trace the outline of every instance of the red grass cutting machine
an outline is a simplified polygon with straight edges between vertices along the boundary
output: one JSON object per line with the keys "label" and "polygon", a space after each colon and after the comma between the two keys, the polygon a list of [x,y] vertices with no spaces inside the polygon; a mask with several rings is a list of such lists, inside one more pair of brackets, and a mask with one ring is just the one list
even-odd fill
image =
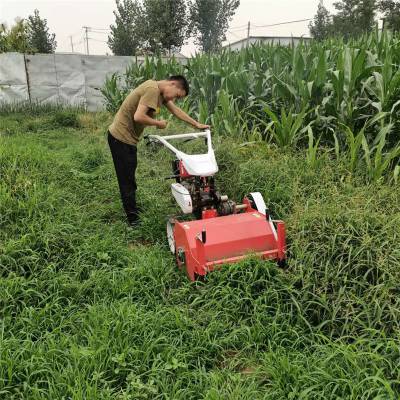
{"label": "red grass cutting machine", "polygon": [[[172,163],[173,175],[166,179],[176,179],[171,185],[172,194],[184,214],[194,216],[193,220],[179,220],[175,218],[168,219],[167,228],[167,234],[170,250],[175,255],[177,264],[181,268],[186,268],[187,275],[192,280],[203,277],[209,272],[224,264],[237,262],[252,254],[263,259],[275,260],[281,265],[285,264],[286,254],[285,226],[283,221],[272,220],[262,196],[259,192],[251,193],[243,198],[242,204],[238,204],[218,192],[215,185],[214,175],[218,172],[218,166],[216,161],[211,139],[211,134],[208,130],[204,132],[166,136],[150,135],[146,137],[148,144],[155,143],[162,144],[172,152],[176,158]],[[204,138],[207,146],[207,154],[187,154],[174,147],[170,142],[175,140],[186,141]]]}

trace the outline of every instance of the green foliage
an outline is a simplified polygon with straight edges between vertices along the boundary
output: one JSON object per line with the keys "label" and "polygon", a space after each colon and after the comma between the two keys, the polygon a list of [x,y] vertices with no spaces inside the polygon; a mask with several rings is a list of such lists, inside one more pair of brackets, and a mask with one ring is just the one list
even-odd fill
{"label": "green foliage", "polygon": [[[294,147],[316,151],[316,143],[321,147],[335,149],[334,153],[347,158],[350,171],[354,173],[360,168],[365,170],[366,166],[363,161],[362,136],[372,146],[380,129],[392,122],[395,124],[391,134],[386,136],[385,152],[397,147],[400,142],[399,129],[400,97],[400,74],[397,67],[400,63],[400,47],[399,36],[376,32],[359,39],[345,42],[341,39],[332,39],[320,42],[302,43],[295,47],[272,45],[256,46],[244,49],[240,52],[223,52],[213,55],[199,55],[189,60],[184,67],[174,60],[166,61],[159,58],[147,58],[142,65],[133,64],[121,78],[114,76],[107,80],[103,92],[109,110],[116,111],[129,91],[147,79],[161,79],[174,74],[185,74],[190,83],[191,94],[183,104],[184,109],[201,121],[211,123],[216,132],[225,135],[232,135],[246,142],[257,140],[267,140],[281,147]],[[389,177],[399,161],[394,156],[384,174]],[[313,138],[319,138],[311,145],[307,133],[311,123]],[[356,138],[359,133],[358,140],[352,145],[352,137]]]}
{"label": "green foliage", "polygon": [[[192,284],[176,267],[165,239],[165,220],[177,211],[170,199],[170,183],[161,178],[170,174],[170,155],[163,151],[154,153],[141,143],[139,147],[138,196],[144,210],[140,227],[134,231],[126,229],[114,169],[104,135],[112,116],[105,114],[79,114],[80,128],[61,128],[50,123],[46,130],[25,133],[25,123],[36,124],[39,117],[51,123],[55,110],[24,110],[20,108],[1,114],[2,129],[19,129],[14,136],[0,136],[0,294],[1,316],[0,355],[0,394],[5,399],[210,399],[254,400],[269,399],[398,399],[400,394],[398,374],[400,307],[398,291],[400,254],[400,187],[378,182],[367,184],[356,176],[351,181],[345,158],[331,159],[329,151],[319,148],[318,168],[312,168],[303,153],[289,147],[283,151],[263,142],[242,145],[235,137],[214,135],[214,143],[220,171],[217,178],[221,192],[237,200],[249,192],[259,189],[276,216],[286,220],[290,256],[288,269],[282,270],[272,263],[251,259],[224,268],[209,275],[206,282]],[[168,133],[180,131],[181,127],[172,125]]]}
{"label": "green foliage", "polygon": [[318,7],[317,13],[314,18],[314,20],[309,24],[310,34],[314,39],[319,41],[324,40],[334,35],[332,27],[332,17],[328,11],[321,2]]}
{"label": "green foliage", "polygon": [[171,54],[171,52],[180,50],[187,36],[188,19],[186,5],[186,0],[143,0],[143,7],[144,13],[142,17],[145,21],[144,35],[143,38],[145,42],[145,48],[149,50],[153,53],[158,53],[158,52]]}
{"label": "green foliage", "polygon": [[282,107],[280,115],[275,114],[268,106],[263,109],[271,121],[268,123],[263,120],[259,120],[265,127],[265,136],[269,138],[280,147],[294,146],[299,141],[306,130],[308,130],[308,127],[301,129],[305,118],[308,113],[306,109],[304,109],[296,115],[293,109],[286,110]]}
{"label": "green foliage", "polygon": [[313,127],[309,126],[307,127],[308,139],[308,146],[306,155],[307,159],[307,161],[309,164],[311,168],[316,168],[319,163],[319,161],[317,156],[320,139],[319,138],[316,142],[315,140],[312,128]]}
{"label": "green foliage", "polygon": [[49,34],[46,19],[41,19],[39,15],[39,11],[34,9],[34,15],[29,16],[27,20],[26,26],[27,38],[30,48],[36,53],[54,53],[58,44],[55,40],[55,34]]}
{"label": "green foliage", "polygon": [[55,112],[53,119],[55,125],[61,127],[68,127],[79,128],[80,126],[79,120],[78,118],[78,114],[76,110],[68,109],[63,110],[63,109]]}
{"label": "green foliage", "polygon": [[394,160],[400,158],[400,144],[386,152],[384,150],[386,146],[386,138],[393,126],[390,124],[382,128],[377,135],[372,148],[371,149],[364,135],[362,139],[362,145],[364,150],[367,169],[367,173],[372,181],[377,181],[381,179],[386,171]]}
{"label": "green foliage", "polygon": [[144,30],[142,17],[143,11],[141,4],[138,0],[116,0],[117,9],[114,13],[115,19],[115,25],[110,25],[111,32],[108,37],[108,45],[109,47],[115,55],[130,56],[135,55],[140,48],[141,50],[143,43],[143,34]]}
{"label": "green foliage", "polygon": [[26,102],[4,103],[0,103],[0,115],[7,116],[11,114],[15,114],[20,113],[24,115],[33,116],[40,116],[44,114],[52,115],[56,112],[70,110],[79,113],[83,112],[83,107],[67,107],[60,103],[46,103],[34,102],[24,101]]}
{"label": "green foliage", "polygon": [[192,33],[195,39],[195,42],[203,52],[209,53],[220,49],[222,42],[226,39],[225,35],[231,20],[240,4],[240,0],[192,0],[190,6],[191,13],[190,16]]}
{"label": "green foliage", "polygon": [[384,14],[385,26],[386,27],[396,32],[400,30],[400,2],[397,0],[380,0],[379,7],[380,11]]}
{"label": "green foliage", "polygon": [[333,28],[336,34],[344,37],[345,38],[356,38],[365,33],[371,32],[375,26],[375,15],[377,7],[377,0],[341,0],[333,4],[338,12],[333,17]]}
{"label": "green foliage", "polygon": [[128,92],[127,90],[121,90],[119,86],[120,79],[117,73],[113,73],[112,75],[106,78],[105,84],[103,88],[101,88],[101,92],[104,96],[106,109],[111,112],[116,113],[126,96],[127,96]]}
{"label": "green foliage", "polygon": [[30,47],[27,32],[27,25],[25,20],[16,18],[14,25],[8,29],[5,24],[0,24],[0,52],[14,52],[29,53],[34,52],[34,49]]}
{"label": "green foliage", "polygon": [[7,51],[7,28],[5,24],[1,22],[0,27],[0,53]]}
{"label": "green foliage", "polygon": [[50,35],[48,32],[47,21],[46,19],[41,19],[39,15],[39,11],[35,9],[34,15],[29,16],[27,20],[21,19],[16,19],[15,24],[9,30],[5,24],[0,24],[0,52],[42,53],[52,53],[55,51],[57,43],[55,40],[55,34]]}
{"label": "green foliage", "polygon": [[324,40],[330,37],[342,37],[347,40],[353,38],[358,38],[364,34],[372,31],[375,27],[376,23],[375,18],[378,7],[378,0],[340,0],[333,4],[336,10],[336,14],[331,15],[321,2],[313,21],[309,25],[311,35],[318,40]]}
{"label": "green foliage", "polygon": [[180,50],[188,34],[188,18],[185,0],[121,0],[116,0],[117,8],[114,12],[115,18],[115,25],[111,25],[111,32],[108,39],[108,45],[115,55],[128,55],[169,53]]}

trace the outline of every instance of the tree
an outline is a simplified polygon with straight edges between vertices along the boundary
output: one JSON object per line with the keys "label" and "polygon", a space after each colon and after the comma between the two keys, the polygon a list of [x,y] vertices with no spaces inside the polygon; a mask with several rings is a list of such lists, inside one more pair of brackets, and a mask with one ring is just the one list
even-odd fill
{"label": "tree", "polygon": [[8,51],[7,50],[7,46],[8,48],[7,41],[7,28],[5,23],[1,23],[0,26],[0,53]]}
{"label": "tree", "polygon": [[30,46],[28,42],[27,31],[26,24],[24,20],[20,18],[15,18],[15,25],[8,29],[6,24],[0,24],[0,52],[20,52],[22,53],[33,52],[33,50]]}
{"label": "tree", "polygon": [[141,48],[143,43],[144,28],[143,27],[143,11],[140,3],[136,0],[116,0],[117,11],[114,11],[115,19],[115,25],[110,25],[111,32],[108,38],[108,45],[115,55],[131,56],[136,54],[137,50]]}
{"label": "tree", "polygon": [[226,39],[225,35],[229,25],[229,23],[234,15],[236,10],[240,4],[240,0],[193,0],[193,2],[190,6],[191,10],[190,19],[192,32],[195,39],[195,43],[201,48],[201,50],[208,53],[217,50],[221,47],[222,42]]}
{"label": "tree", "polygon": [[370,32],[373,28],[375,24],[375,15],[377,8],[376,0],[342,0],[333,4],[337,11],[338,10],[337,14],[333,16],[333,28],[336,33],[345,37],[346,39],[359,36],[364,33]]}
{"label": "tree", "polygon": [[36,8],[34,11],[34,15],[29,16],[27,21],[26,28],[27,38],[29,45],[33,52],[42,53],[54,53],[57,46],[57,43],[55,39],[55,34],[49,34],[49,29],[47,26],[47,19],[40,19],[39,12]]}
{"label": "tree", "polygon": [[314,18],[314,19],[309,25],[310,32],[313,37],[314,38],[319,41],[323,40],[327,38],[332,35],[332,17],[326,8],[320,3],[318,7],[317,13]]}
{"label": "tree", "polygon": [[389,27],[392,31],[400,31],[400,1],[394,0],[381,0],[379,4],[379,10],[384,14],[385,22],[385,27]]}
{"label": "tree", "polygon": [[170,53],[175,50],[180,51],[187,36],[187,31],[188,22],[186,0],[143,0],[145,26],[144,35],[145,44],[147,48],[154,53],[158,51]]}

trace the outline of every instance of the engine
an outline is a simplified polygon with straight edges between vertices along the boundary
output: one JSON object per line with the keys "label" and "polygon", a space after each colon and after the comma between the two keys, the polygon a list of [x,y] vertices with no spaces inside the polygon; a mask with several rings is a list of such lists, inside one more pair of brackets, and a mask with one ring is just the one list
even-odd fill
{"label": "engine", "polygon": [[236,212],[236,203],[228,199],[228,196],[222,195],[216,190],[214,177],[195,177],[188,175],[186,177],[177,159],[172,164],[174,176],[176,183],[172,184],[172,193],[184,213],[187,214],[193,213],[197,219],[201,219],[203,210],[213,209],[217,211],[218,215],[223,216],[233,214]]}

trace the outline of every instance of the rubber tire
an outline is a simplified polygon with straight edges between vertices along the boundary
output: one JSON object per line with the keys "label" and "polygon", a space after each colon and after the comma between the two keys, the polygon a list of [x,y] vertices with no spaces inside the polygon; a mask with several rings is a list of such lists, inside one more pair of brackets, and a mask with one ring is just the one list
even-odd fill
{"label": "rubber tire", "polygon": [[[167,221],[167,225],[166,227],[168,244],[170,249],[171,253],[175,255],[176,253],[176,245],[174,235],[173,237],[174,231],[174,227],[175,223],[172,220],[172,218]],[[173,243],[172,241],[173,239]]]}

